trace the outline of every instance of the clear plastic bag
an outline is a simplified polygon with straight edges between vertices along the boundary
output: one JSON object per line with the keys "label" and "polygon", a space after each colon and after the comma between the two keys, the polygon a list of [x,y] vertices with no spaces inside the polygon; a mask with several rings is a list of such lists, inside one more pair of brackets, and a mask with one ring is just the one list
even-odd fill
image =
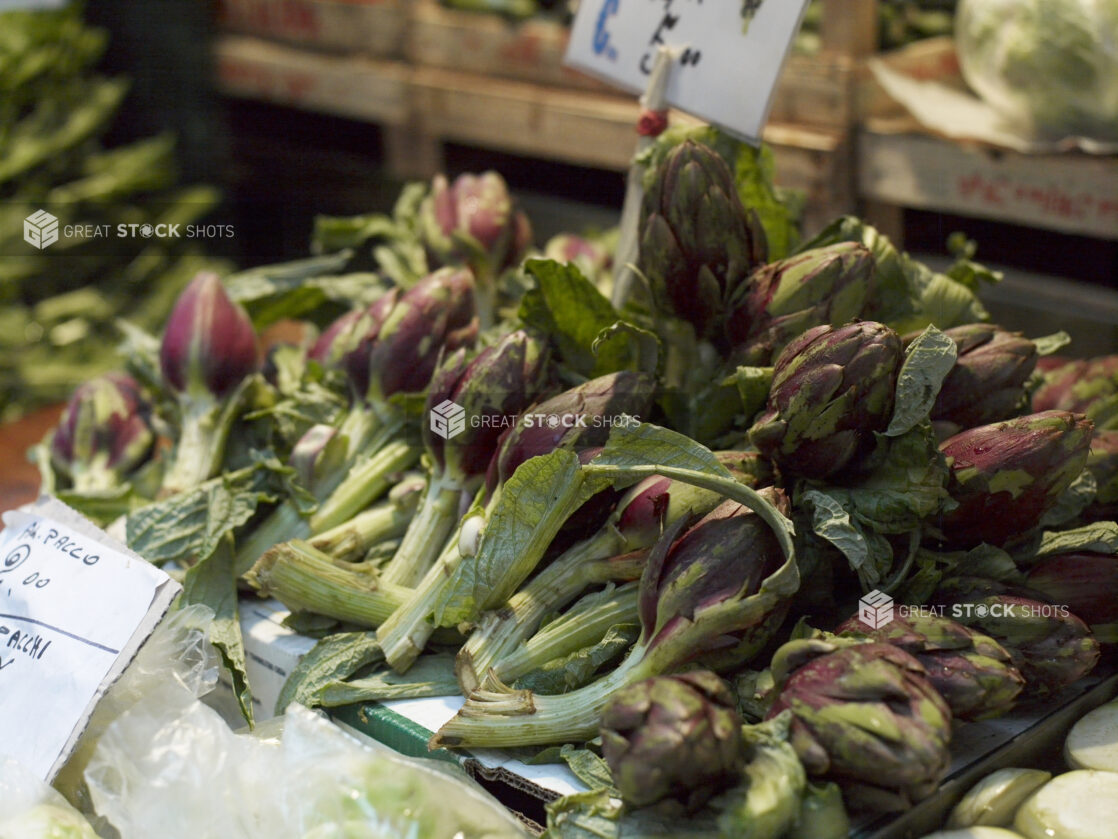
{"label": "clear plastic bag", "polygon": [[318,715],[294,704],[283,717],[250,733],[233,733],[217,712],[203,704],[178,685],[168,684],[117,718],[100,739],[84,776],[97,812],[119,831],[121,839],[326,839],[521,839],[526,833],[514,817],[466,777],[437,769],[433,762],[409,759],[371,742],[361,742]]}
{"label": "clear plastic bag", "polygon": [[100,738],[111,723],[127,710],[141,703],[158,702],[152,695],[171,683],[188,697],[201,697],[213,690],[218,678],[218,657],[207,639],[208,628],[213,618],[213,610],[201,604],[171,611],[156,628],[117,682],[113,684],[98,704],[70,759],[55,778],[54,785],[71,803],[87,814],[93,812],[82,779],[84,770]]}
{"label": "clear plastic bag", "polygon": [[21,764],[10,758],[0,759],[0,839],[97,839],[97,835],[87,821],[57,792],[37,778]]}

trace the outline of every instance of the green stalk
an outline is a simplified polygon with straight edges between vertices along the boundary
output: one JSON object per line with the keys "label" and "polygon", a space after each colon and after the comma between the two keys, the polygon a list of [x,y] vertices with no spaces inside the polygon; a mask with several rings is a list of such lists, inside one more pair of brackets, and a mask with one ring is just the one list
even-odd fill
{"label": "green stalk", "polygon": [[597,736],[601,711],[615,691],[658,672],[645,654],[647,648],[639,642],[618,667],[593,683],[577,690],[556,696],[536,695],[531,691],[513,690],[499,683],[495,690],[480,690],[472,693],[458,713],[437,732],[428,744],[430,749],[445,747],[507,747],[561,743],[582,742]]}
{"label": "green stalk", "polygon": [[390,489],[393,474],[408,469],[418,461],[421,451],[418,447],[405,440],[397,438],[384,444],[370,457],[355,465],[336,488],[309,518],[310,533],[321,533],[339,525],[350,519]]}
{"label": "green stalk", "polygon": [[617,588],[609,599],[588,609],[576,610],[551,622],[532,637],[493,665],[493,673],[501,682],[508,684],[554,660],[600,642],[610,628],[620,623],[639,623],[638,605],[638,584],[634,582]]}
{"label": "green stalk", "polygon": [[[338,433],[373,436],[368,445],[378,454],[354,466],[355,455],[348,454],[352,448],[347,446],[347,457],[338,469],[316,477],[312,492],[321,503],[317,515],[359,468],[365,467],[370,474],[366,476],[368,487],[360,487],[355,478],[348,490],[351,499],[357,496],[358,504],[350,500],[347,510],[355,507],[349,515],[336,516],[325,524],[304,516],[290,499],[286,499],[238,544],[235,569],[242,575],[272,547],[293,540],[300,540],[342,526],[387,489],[387,479],[394,471],[392,455],[399,456],[395,449],[387,458],[388,466],[378,473],[377,466],[369,467],[369,463],[382,464],[377,458],[394,440],[402,426],[402,420],[397,420],[381,425],[372,410],[366,406],[348,414]],[[358,492],[363,490],[372,497],[364,504],[360,504]],[[350,437],[351,443],[357,438]]]}
{"label": "green stalk", "polygon": [[232,425],[232,415],[226,420],[226,415],[232,412],[222,410],[222,406],[212,400],[189,398],[182,401],[183,410],[180,434],[173,452],[170,465],[164,473],[161,492],[164,497],[189,490],[216,474],[224,454],[225,443]]}
{"label": "green stalk", "polygon": [[408,601],[381,624],[377,633],[377,639],[388,663],[398,672],[405,672],[423,650],[435,629],[434,623],[429,619],[449,580],[463,559],[458,547],[461,522],[446,544],[441,554],[424,577]]}
{"label": "green stalk", "polygon": [[[343,524],[312,537],[309,541],[311,546],[339,561],[356,562],[366,555],[370,549],[379,544],[402,537],[407,530],[414,511],[390,501],[374,505]],[[389,582],[385,578],[382,571],[381,582]]]}
{"label": "green stalk", "polygon": [[276,546],[262,557],[245,576],[248,582],[259,590],[262,595],[276,598],[293,611],[308,611],[364,627],[376,628],[412,595],[409,589],[380,583],[375,572],[355,566],[347,567],[302,541],[293,541]]}
{"label": "green stalk", "polygon": [[350,463],[359,453],[367,448],[374,437],[379,437],[386,426],[391,427],[396,424],[391,420],[385,422],[378,414],[373,407],[363,402],[358,402],[346,415],[338,429],[339,433],[347,437],[347,444],[345,462]]}
{"label": "green stalk", "polygon": [[431,478],[426,488],[418,511],[408,526],[399,549],[382,571],[382,578],[385,582],[412,587],[417,585],[437,559],[458,519],[458,507],[462,492],[460,482],[450,478],[444,474]]}
{"label": "green stalk", "polygon": [[479,628],[472,633],[456,657],[455,670],[464,693],[474,690],[493,664],[521,646],[522,642],[533,634],[546,614],[562,608],[590,584],[584,569],[590,564],[610,557],[621,548],[622,538],[613,526],[605,526],[590,538],[574,545],[533,578],[498,610],[488,614]]}

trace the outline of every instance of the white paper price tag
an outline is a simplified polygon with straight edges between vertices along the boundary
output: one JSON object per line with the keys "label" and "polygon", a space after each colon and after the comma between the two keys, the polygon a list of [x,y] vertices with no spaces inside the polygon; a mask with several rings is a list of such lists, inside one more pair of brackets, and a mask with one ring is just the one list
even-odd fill
{"label": "white paper price tag", "polygon": [[55,499],[45,499],[26,509],[4,513],[5,530],[0,534],[0,719],[4,722],[0,753],[11,755],[45,780],[51,780],[71,753],[98,700],[119,676],[167,610],[180,587],[162,571],[149,564]]}
{"label": "white paper price tag", "polygon": [[770,109],[770,99],[808,0],[582,0],[573,27],[565,63],[639,94],[646,89],[655,54],[660,45],[678,48],[681,54],[672,69],[667,88],[667,101],[672,105],[758,143]]}

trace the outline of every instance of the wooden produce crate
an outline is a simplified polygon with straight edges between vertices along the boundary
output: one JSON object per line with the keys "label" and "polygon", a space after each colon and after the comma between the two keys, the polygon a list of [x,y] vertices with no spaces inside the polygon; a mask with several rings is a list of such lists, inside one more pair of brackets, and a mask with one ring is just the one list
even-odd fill
{"label": "wooden produce crate", "polygon": [[402,56],[409,6],[415,0],[219,0],[219,22],[222,30],[294,44],[304,48],[388,58]]}
{"label": "wooden produce crate", "polygon": [[361,57],[345,57],[316,53],[242,36],[222,36],[214,46],[218,90],[230,95],[290,106],[312,111],[389,124],[407,123],[411,112],[409,102],[408,68],[400,63],[373,60]]}
{"label": "wooden produce crate", "polygon": [[[442,168],[441,144],[448,141],[561,162],[621,172],[627,170],[638,139],[635,128],[640,108],[634,97],[569,90],[433,68],[420,68],[412,75],[412,93],[416,116],[411,126],[397,135],[399,177],[427,177]],[[808,229],[816,229],[837,214],[853,209],[853,175],[850,169],[849,133],[840,129],[771,123],[764,136],[775,152],[778,184],[806,192],[808,200]],[[691,118],[676,112],[672,120],[695,122]]]}
{"label": "wooden produce crate", "polygon": [[858,141],[858,191],[880,215],[901,208],[915,208],[963,215],[1071,234],[1118,240],[1118,156],[1100,156],[1074,152],[1047,154],[1027,154],[958,143],[914,131],[908,119],[869,119]]}
{"label": "wooden produce crate", "polygon": [[[586,74],[562,66],[569,36],[568,28],[555,20],[542,18],[516,22],[491,14],[450,10],[435,0],[414,0],[406,50],[407,58],[418,67],[428,67],[569,89],[617,93],[616,89]],[[859,59],[873,50],[876,34],[876,0],[825,0],[822,50],[818,56],[793,55],[789,58],[773,101],[770,121],[843,128],[857,121],[856,102]]]}

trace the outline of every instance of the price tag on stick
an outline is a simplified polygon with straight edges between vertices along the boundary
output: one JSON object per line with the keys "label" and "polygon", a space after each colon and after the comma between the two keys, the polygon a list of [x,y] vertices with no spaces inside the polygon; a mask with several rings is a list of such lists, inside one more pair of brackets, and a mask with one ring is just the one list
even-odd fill
{"label": "price tag on stick", "polygon": [[181,588],[172,579],[55,499],[44,498],[32,506],[3,514],[5,528],[0,535],[0,721],[0,754],[10,754],[44,780],[51,780],[72,752],[98,700],[120,675],[167,610]]}
{"label": "price tag on stick", "polygon": [[773,91],[805,10],[808,0],[581,0],[565,59],[567,64],[638,94],[646,89],[659,46],[675,47],[680,53],[666,88],[667,103],[715,124],[757,145],[769,112]]}

